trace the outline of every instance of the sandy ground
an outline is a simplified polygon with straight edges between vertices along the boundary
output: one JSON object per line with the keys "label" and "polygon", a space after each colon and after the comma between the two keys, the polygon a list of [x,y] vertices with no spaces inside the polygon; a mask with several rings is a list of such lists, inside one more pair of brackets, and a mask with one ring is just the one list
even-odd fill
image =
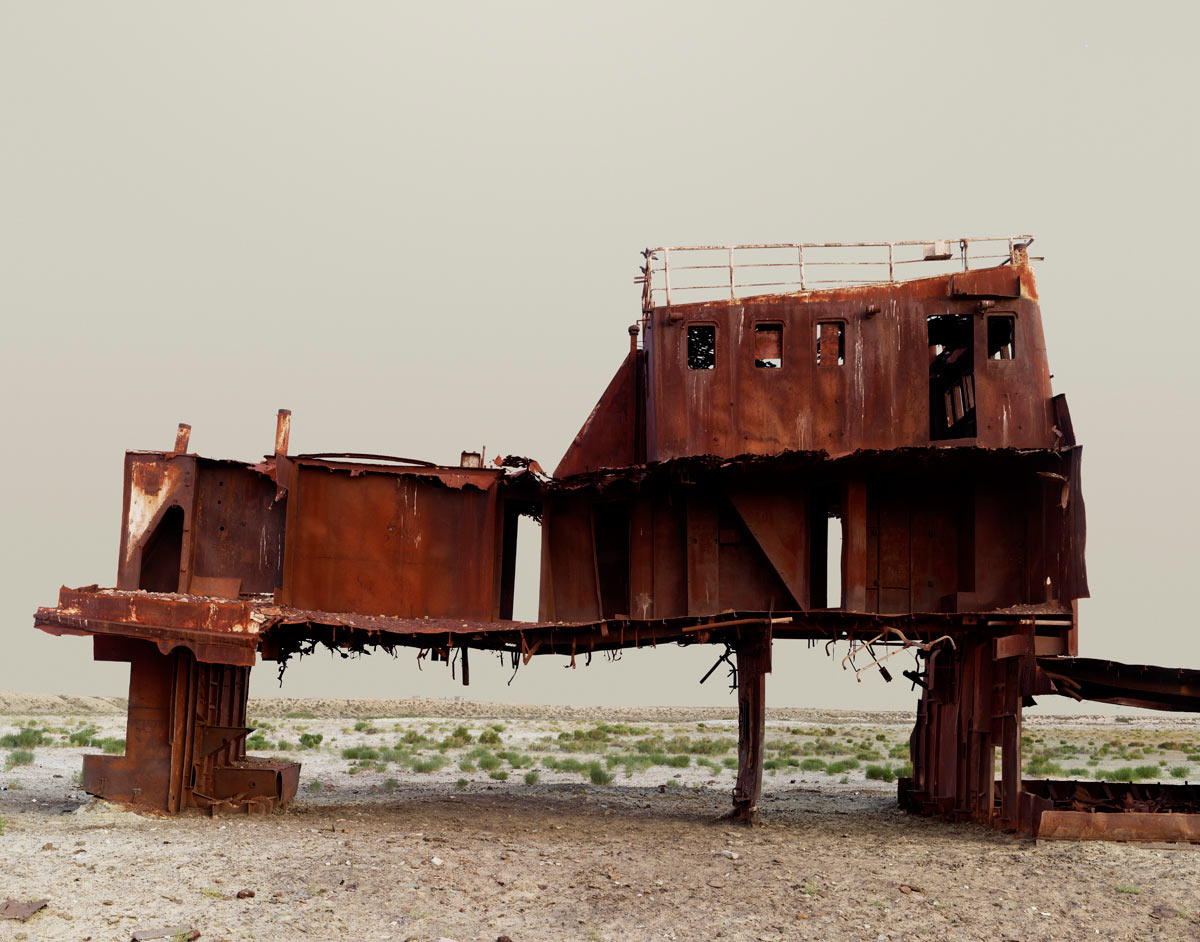
{"label": "sandy ground", "polygon": [[[1035,843],[975,826],[912,818],[896,810],[893,784],[864,778],[866,762],[838,774],[787,765],[782,757],[808,743],[837,743],[844,754],[876,752],[894,769],[911,720],[907,715],[773,710],[768,734],[780,766],[764,778],[763,827],[750,830],[715,821],[727,806],[735,772],[722,766],[722,743],[733,736],[733,715],[722,710],[570,710],[432,701],[257,701],[250,710],[264,740],[305,764],[295,806],[269,817],[137,816],[89,798],[75,784],[82,754],[94,747],[38,745],[32,762],[1,772],[0,899],[49,898],[48,906],[24,923],[0,920],[0,939],[129,940],[135,929],[192,925],[208,940],[335,939],[452,940],[831,939],[1200,939],[1200,847]],[[1096,750],[1102,742],[1134,743],[1180,745],[1153,753],[1167,768],[1200,748],[1200,724],[1168,717],[1118,726],[1109,718],[1036,719],[1026,731],[1034,740]],[[36,726],[56,740],[90,726],[99,738],[123,736],[121,701],[0,696],[0,735]],[[681,766],[629,767],[621,763],[653,738],[683,737],[712,748]],[[570,759],[595,762],[613,778],[597,785],[585,773],[546,767]],[[440,750],[433,745],[465,726],[472,741]],[[493,773],[478,767],[479,753],[510,755]],[[446,763],[425,773],[413,770],[414,756]],[[379,751],[381,758],[345,758],[343,749]],[[628,724],[591,741],[599,722]],[[298,748],[301,735],[322,737],[315,748]],[[418,740],[407,760],[396,751],[407,740]],[[480,746],[479,736],[494,733],[501,742]]]}

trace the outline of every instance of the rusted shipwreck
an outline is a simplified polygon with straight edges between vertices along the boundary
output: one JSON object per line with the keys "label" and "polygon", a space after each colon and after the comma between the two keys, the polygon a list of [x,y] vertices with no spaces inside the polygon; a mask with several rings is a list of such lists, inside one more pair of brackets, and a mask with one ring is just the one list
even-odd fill
{"label": "rusted shipwreck", "polygon": [[[289,455],[289,412],[279,413],[273,454],[250,464],[192,455],[186,425],[170,451],[127,453],[117,586],[63,589],[57,606],[38,609],[35,625],[51,633],[93,636],[95,658],[132,664],[126,755],[85,757],[83,785],[92,794],[148,809],[269,809],[295,796],[298,764],[245,755],[247,680],[256,658],[279,661],[319,644],[344,649],[412,647],[470,679],[470,650],[497,652],[517,664],[547,653],[588,660],[597,652],[674,643],[724,645],[735,657],[740,742],[732,815],[753,822],[761,789],[766,679],[776,639],[816,642],[889,679],[887,657],[907,648],[918,656],[905,676],[922,689],[911,743],[912,777],[899,782],[899,801],[911,811],[972,819],[1041,836],[1200,839],[1200,788],[1022,780],[1021,710],[1034,696],[1060,694],[1169,709],[1200,710],[1200,672],[1078,660],[1077,600],[1087,596],[1081,457],[1065,398],[1052,392],[1028,237],[893,243],[664,248],[643,253],[641,320],[629,328],[630,351],[551,477],[525,458],[483,463],[473,452],[452,467],[364,454]],[[518,518],[525,513],[541,523],[540,608],[536,623],[512,620]]]}

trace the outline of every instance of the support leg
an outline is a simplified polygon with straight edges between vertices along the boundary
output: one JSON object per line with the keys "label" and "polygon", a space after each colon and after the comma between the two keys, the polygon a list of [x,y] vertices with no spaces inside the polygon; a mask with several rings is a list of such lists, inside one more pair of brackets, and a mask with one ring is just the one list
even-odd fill
{"label": "support leg", "polygon": [[163,655],[152,642],[100,635],[95,640],[96,659],[131,662],[130,696],[125,755],[85,755],[82,782],[88,793],[140,809],[174,813],[191,807],[269,810],[293,798],[300,768],[297,763],[246,757],[245,748],[249,666],[198,662],[190,650],[181,647]]}
{"label": "support leg", "polygon": [[736,647],[739,719],[738,774],[733,794],[732,819],[751,825],[757,822],[757,808],[761,792],[764,752],[765,724],[765,691],[766,675],[771,669],[771,639],[769,630],[744,630]]}

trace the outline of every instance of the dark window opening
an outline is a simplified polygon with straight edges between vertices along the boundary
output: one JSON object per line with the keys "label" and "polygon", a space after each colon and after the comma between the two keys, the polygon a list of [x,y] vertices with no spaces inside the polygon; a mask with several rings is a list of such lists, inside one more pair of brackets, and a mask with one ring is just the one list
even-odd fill
{"label": "dark window opening", "polygon": [[781,368],[782,364],[783,336],[783,324],[760,324],[755,327],[754,343],[755,347],[755,367],[760,368]]}
{"label": "dark window opening", "polygon": [[938,315],[928,317],[930,440],[941,440],[974,437],[976,433],[975,387],[973,371],[973,339],[974,321],[970,315]]}
{"label": "dark window opening", "polygon": [[716,327],[712,325],[689,325],[687,332],[687,361],[689,370],[711,370],[715,368],[716,358]]}
{"label": "dark window opening", "polygon": [[603,618],[628,617],[631,610],[630,601],[630,506],[628,502],[607,502],[595,504],[593,511],[593,530],[599,591]]}
{"label": "dark window opening", "polygon": [[172,505],[166,510],[156,528],[143,545],[139,581],[139,588],[146,591],[174,593],[180,591],[180,576],[184,523],[184,511],[179,505]]}
{"label": "dark window opening", "polygon": [[1015,358],[1015,317],[1010,315],[993,315],[987,317],[988,355],[990,359],[999,360],[1011,360]]}
{"label": "dark window opening", "polygon": [[844,322],[838,321],[817,322],[816,329],[816,361],[818,366],[839,366],[845,363],[845,327]]}
{"label": "dark window opening", "polygon": [[811,609],[837,609],[843,606],[842,543],[843,532],[840,506],[835,493],[822,490],[815,495],[810,505],[810,566],[809,601]]}

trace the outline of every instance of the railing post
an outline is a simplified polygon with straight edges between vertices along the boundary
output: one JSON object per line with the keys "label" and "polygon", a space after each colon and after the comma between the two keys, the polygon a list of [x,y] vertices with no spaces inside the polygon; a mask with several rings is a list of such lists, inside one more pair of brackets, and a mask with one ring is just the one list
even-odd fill
{"label": "railing post", "polygon": [[730,294],[731,299],[736,299],[734,267],[734,249],[731,245],[728,249],[729,280]]}
{"label": "railing post", "polygon": [[665,303],[668,308],[671,304],[671,292],[669,266],[669,249],[664,248],[663,252],[664,256],[664,271]]}
{"label": "railing post", "polygon": [[799,282],[801,291],[805,290],[804,262],[803,245],[798,245],[797,248],[798,253],[799,275]]}
{"label": "railing post", "polygon": [[889,269],[889,282],[895,282],[894,271],[894,246],[892,243],[888,243],[889,257],[888,261]]}

